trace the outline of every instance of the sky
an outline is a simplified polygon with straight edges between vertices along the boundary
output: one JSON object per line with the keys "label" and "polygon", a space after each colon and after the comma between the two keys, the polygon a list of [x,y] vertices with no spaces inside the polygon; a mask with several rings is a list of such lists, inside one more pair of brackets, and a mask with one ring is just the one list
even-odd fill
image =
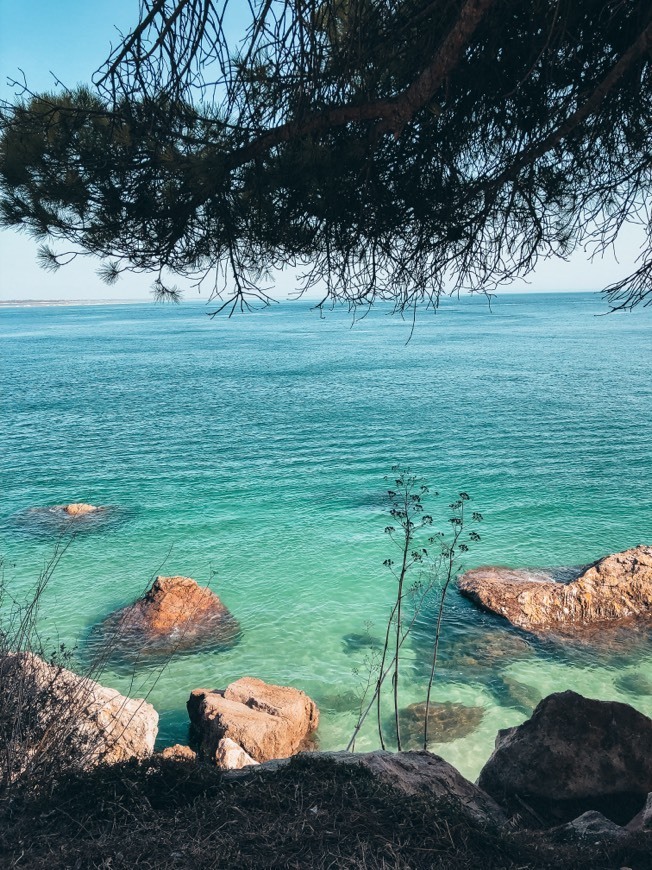
{"label": "sky", "polygon": [[[10,101],[17,90],[9,81],[22,78],[23,72],[30,88],[35,91],[52,89],[55,81],[53,74],[68,87],[87,82],[119,39],[119,30],[127,32],[138,19],[139,0],[24,0],[0,0],[0,97]],[[149,298],[153,275],[124,276],[112,288],[105,285],[95,273],[100,262],[90,258],[78,260],[54,273],[43,271],[36,262],[37,242],[12,230],[0,231],[0,301],[17,300],[121,300]],[[527,280],[510,285],[504,292],[537,291],[598,290],[632,271],[644,236],[634,228],[626,228],[616,250],[591,262],[583,251],[576,252],[567,263],[556,259],[541,262]],[[286,298],[295,288],[290,275],[280,276],[276,296]]]}

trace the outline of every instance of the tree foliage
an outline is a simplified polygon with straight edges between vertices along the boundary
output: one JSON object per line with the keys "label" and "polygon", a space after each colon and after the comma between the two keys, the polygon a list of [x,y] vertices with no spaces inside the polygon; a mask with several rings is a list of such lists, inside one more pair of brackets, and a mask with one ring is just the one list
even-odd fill
{"label": "tree foliage", "polygon": [[[167,294],[164,274],[173,273],[207,282],[229,310],[262,297],[275,269],[289,265],[303,271],[300,288],[322,287],[325,299],[357,306],[390,299],[400,311],[422,302],[436,304],[441,293],[465,288],[482,292],[530,272],[542,256],[567,255],[580,245],[600,252],[611,246],[625,223],[641,223],[648,234],[638,270],[606,291],[614,308],[652,300],[652,228],[648,198],[652,179],[652,7],[642,0],[250,0],[246,7],[224,0],[142,0],[140,23],[122,40],[89,88],[39,95],[28,93],[1,113],[0,170],[2,223],[73,245],[67,255],[42,247],[43,264],[53,267],[82,252],[103,257],[103,277],[111,282],[125,269],[157,272],[159,295]],[[238,25],[244,35],[238,44],[230,35]]]}

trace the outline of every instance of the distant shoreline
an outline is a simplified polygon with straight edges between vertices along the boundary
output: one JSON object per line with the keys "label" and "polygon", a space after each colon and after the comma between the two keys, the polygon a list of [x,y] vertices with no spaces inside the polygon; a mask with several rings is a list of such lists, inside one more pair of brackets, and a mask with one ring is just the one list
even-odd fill
{"label": "distant shoreline", "polygon": [[[122,305],[157,304],[150,298],[132,299],[80,299],[76,300],[58,299],[50,300],[26,299],[0,300],[0,308],[33,307],[60,307]],[[492,295],[494,302],[501,297],[523,296],[560,295],[585,295],[598,294],[602,290],[526,290],[515,290],[494,291]],[[207,298],[201,299],[182,299],[180,304],[210,304]],[[280,303],[294,303],[301,300],[289,299],[274,300]],[[476,298],[482,298],[481,294],[461,294],[461,298],[471,298],[472,295]],[[317,297],[313,298],[305,298],[301,301],[310,303],[317,301]],[[447,296],[441,301],[446,301]]]}
{"label": "distant shoreline", "polygon": [[112,299],[90,300],[33,300],[0,300],[0,307],[48,307],[81,306],[115,305],[128,304],[143,304],[152,302],[148,299]]}

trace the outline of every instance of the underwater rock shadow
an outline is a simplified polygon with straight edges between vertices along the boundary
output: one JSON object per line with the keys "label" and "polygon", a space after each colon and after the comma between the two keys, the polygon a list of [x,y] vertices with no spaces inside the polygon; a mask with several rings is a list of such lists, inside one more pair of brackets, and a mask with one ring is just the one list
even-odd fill
{"label": "underwater rock shadow", "polygon": [[[462,601],[453,599],[449,609],[444,615],[439,643],[437,667],[435,682],[478,686],[495,700],[498,706],[515,710],[529,717],[544,694],[526,680],[522,681],[515,676],[511,664],[528,661],[528,672],[535,666],[553,663],[567,667],[592,669],[599,667],[622,673],[623,668],[636,669],[640,664],[641,651],[652,649],[652,632],[647,625],[619,625],[600,632],[582,633],[575,639],[566,635],[536,635],[514,626],[499,616],[468,607]],[[425,679],[430,673],[435,635],[436,616],[428,610],[420,615],[412,633],[410,642],[416,655],[412,664],[415,682]],[[620,690],[637,696],[652,693],[652,682],[639,673],[621,674],[614,682]],[[564,572],[569,583],[581,569],[573,568]],[[566,688],[576,688],[570,680]]]}
{"label": "underwater rock shadow", "polygon": [[369,652],[373,650],[382,651],[384,644],[383,640],[379,637],[366,633],[361,632],[359,633],[353,632],[342,636],[342,648],[346,655],[353,655],[360,652]]}
{"label": "underwater rock shadow", "polygon": [[134,508],[127,508],[111,505],[101,506],[91,512],[74,515],[66,513],[64,505],[41,507],[30,507],[17,512],[5,519],[1,524],[9,533],[44,539],[72,535],[83,535],[112,530],[121,526],[133,518],[136,512]]}
{"label": "underwater rock shadow", "polygon": [[122,629],[119,625],[107,626],[107,619],[89,626],[80,646],[79,655],[86,667],[106,667],[122,677],[135,673],[158,672],[169,663],[171,659],[188,658],[199,655],[219,654],[230,650],[242,641],[244,633],[237,620],[233,620],[237,627],[228,638],[215,638],[191,647],[185,647],[171,639],[166,643],[156,641],[143,643],[141,633]]}
{"label": "underwater rock shadow", "polygon": [[[476,731],[484,718],[485,710],[483,706],[469,706],[459,702],[449,701],[439,702],[433,699],[428,706],[428,748],[431,749],[438,744],[449,743],[468,737]],[[426,714],[426,701],[411,704],[399,710],[399,726],[403,750],[418,750],[423,748]],[[385,717],[384,732],[390,744],[396,745],[396,724],[394,715]]]}

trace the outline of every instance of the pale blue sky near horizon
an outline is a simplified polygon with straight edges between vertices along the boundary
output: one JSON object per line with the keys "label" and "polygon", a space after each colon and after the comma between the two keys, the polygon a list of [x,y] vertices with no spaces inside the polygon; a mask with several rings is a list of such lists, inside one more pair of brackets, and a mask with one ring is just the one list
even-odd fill
{"label": "pale blue sky near horizon", "polygon": [[[31,90],[53,90],[56,77],[68,86],[89,82],[93,72],[99,67],[119,38],[118,29],[126,33],[137,20],[139,0],[118,0],[90,3],[86,0],[60,0],[56,4],[42,0],[0,0],[0,98],[10,101],[17,90],[8,81],[22,78],[22,69]],[[149,299],[153,275],[125,275],[113,288],[105,285],[95,273],[100,261],[83,258],[54,273],[41,270],[36,261],[37,241],[11,230],[0,231],[0,300],[42,300]],[[616,251],[590,261],[588,254],[578,250],[567,262],[558,259],[542,261],[526,281],[515,282],[501,292],[538,291],[598,290],[632,271],[644,236],[641,228],[629,227],[621,234]],[[291,274],[281,274],[276,289],[277,298],[286,298],[296,289]]]}

